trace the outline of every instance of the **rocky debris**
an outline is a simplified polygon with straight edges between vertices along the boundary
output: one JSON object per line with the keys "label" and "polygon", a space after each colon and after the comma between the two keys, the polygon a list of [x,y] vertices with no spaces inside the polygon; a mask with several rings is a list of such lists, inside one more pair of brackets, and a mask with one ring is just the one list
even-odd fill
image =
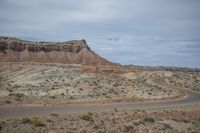
{"label": "rocky debris", "polygon": [[87,44],[85,40],[76,40],[61,42],[34,42],[22,40],[16,38],[6,37],[0,37],[0,61],[13,62],[34,62],[51,63],[55,63],[76,64],[80,64],[101,65],[113,65],[113,64],[105,59],[104,59],[91,50]]}

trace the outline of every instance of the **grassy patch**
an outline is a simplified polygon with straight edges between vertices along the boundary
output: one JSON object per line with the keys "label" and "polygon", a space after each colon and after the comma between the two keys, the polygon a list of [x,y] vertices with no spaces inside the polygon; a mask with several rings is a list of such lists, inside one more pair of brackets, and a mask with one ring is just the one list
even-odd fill
{"label": "grassy patch", "polygon": [[84,114],[79,115],[79,118],[86,121],[91,121],[92,123],[93,120],[92,115],[93,114],[89,112]]}
{"label": "grassy patch", "polygon": [[25,124],[25,123],[29,123],[32,124],[37,127],[46,126],[46,124],[45,124],[37,117],[28,118],[30,117],[25,117],[21,119],[21,122]]}
{"label": "grassy patch", "polygon": [[46,124],[44,124],[38,117],[34,117],[31,119],[31,123],[35,126],[37,127],[46,126]]}

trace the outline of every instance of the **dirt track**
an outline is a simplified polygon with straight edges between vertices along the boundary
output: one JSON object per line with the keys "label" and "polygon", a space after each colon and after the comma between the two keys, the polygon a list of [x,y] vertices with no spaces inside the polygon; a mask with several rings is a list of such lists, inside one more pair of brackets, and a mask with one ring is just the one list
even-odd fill
{"label": "dirt track", "polygon": [[[151,102],[142,103],[142,102],[138,103],[124,102],[115,103],[103,104],[74,104],[62,105],[42,106],[23,106],[5,107],[1,107],[0,110],[0,118],[14,117],[29,116],[34,116],[38,115],[41,116],[48,115],[52,112],[57,112],[62,114],[65,113],[77,113],[90,111],[91,112],[98,112],[114,110],[114,109],[121,110],[128,109],[126,110],[141,109],[146,109],[159,108],[172,107],[185,105],[192,104],[200,104],[200,94],[189,91],[187,91],[187,97],[182,99],[174,100],[163,101]],[[163,86],[162,82],[159,81],[161,80],[154,80],[154,83],[160,86]]]}

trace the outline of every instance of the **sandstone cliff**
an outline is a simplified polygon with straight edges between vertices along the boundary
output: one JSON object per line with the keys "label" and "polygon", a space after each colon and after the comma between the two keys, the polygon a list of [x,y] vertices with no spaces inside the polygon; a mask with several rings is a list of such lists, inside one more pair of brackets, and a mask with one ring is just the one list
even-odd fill
{"label": "sandstone cliff", "polygon": [[88,46],[85,40],[77,40],[62,42],[34,42],[22,40],[16,38],[6,37],[0,37],[0,61],[13,62],[31,62],[52,63],[58,63],[73,64],[77,64],[98,65],[113,65],[113,64],[105,59],[104,59],[91,50]]}

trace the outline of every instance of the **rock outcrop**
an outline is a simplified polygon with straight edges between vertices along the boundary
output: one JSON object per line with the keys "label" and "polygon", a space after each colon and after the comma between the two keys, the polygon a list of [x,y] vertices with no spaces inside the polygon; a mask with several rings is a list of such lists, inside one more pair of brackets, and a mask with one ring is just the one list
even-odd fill
{"label": "rock outcrop", "polygon": [[9,62],[31,62],[52,63],[58,63],[73,64],[77,64],[98,65],[112,65],[114,64],[101,57],[91,50],[87,44],[85,40],[75,40],[63,42],[36,42],[21,40],[16,38],[6,37],[0,37],[0,61]]}

